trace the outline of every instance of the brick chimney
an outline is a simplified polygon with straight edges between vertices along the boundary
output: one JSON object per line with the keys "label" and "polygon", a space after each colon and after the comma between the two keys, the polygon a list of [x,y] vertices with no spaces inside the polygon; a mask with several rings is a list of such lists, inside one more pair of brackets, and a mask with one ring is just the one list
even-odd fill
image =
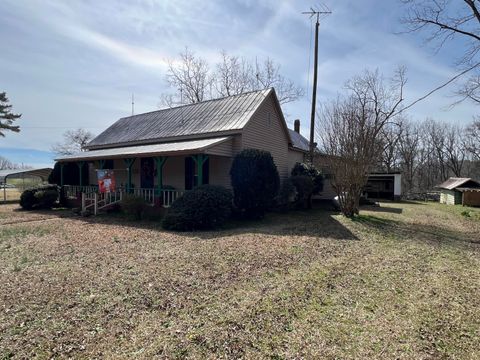
{"label": "brick chimney", "polygon": [[297,118],[294,122],[294,131],[300,134],[300,120],[298,119]]}

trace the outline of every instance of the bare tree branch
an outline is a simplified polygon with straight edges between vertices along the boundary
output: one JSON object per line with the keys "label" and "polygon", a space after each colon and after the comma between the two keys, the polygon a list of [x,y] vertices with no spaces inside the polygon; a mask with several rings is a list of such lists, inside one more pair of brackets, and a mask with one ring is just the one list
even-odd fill
{"label": "bare tree branch", "polygon": [[71,155],[79,152],[84,151],[84,147],[93,139],[94,135],[90,132],[82,128],[78,128],[78,129],[66,131],[63,135],[64,141],[61,143],[57,143],[53,145],[51,149],[55,153],[59,155]]}

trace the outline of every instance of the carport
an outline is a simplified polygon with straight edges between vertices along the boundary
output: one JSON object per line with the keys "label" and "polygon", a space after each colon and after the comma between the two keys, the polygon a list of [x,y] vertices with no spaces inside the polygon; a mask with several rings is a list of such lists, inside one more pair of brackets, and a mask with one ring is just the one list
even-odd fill
{"label": "carport", "polygon": [[26,169],[4,170],[0,170],[0,186],[3,187],[3,192],[4,202],[5,204],[7,200],[6,193],[6,185],[8,179],[23,179],[26,177],[38,177],[43,181],[47,181],[49,176],[52,171],[52,168],[40,168],[38,169]]}

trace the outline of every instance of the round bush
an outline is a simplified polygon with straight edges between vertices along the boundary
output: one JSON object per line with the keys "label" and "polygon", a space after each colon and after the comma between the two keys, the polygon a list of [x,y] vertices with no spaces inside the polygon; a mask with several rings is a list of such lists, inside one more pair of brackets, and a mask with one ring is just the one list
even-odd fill
{"label": "round bush", "polygon": [[31,210],[37,204],[37,200],[35,196],[36,189],[27,189],[22,192],[22,193],[20,197],[20,206],[25,210]]}
{"label": "round bush", "polygon": [[36,188],[27,189],[21,194],[20,201],[20,205],[23,209],[28,210],[35,208],[52,208],[57,201],[59,197],[59,192],[57,186],[50,185],[48,186],[40,186]]}
{"label": "round bush", "polygon": [[320,171],[315,168],[315,166],[309,164],[303,163],[299,163],[297,162],[293,168],[291,172],[292,177],[297,176],[307,176],[311,178],[313,182],[312,194],[317,194],[323,190],[324,182],[324,178]]}
{"label": "round bush", "polygon": [[42,208],[51,209],[58,199],[59,195],[59,192],[55,189],[40,189],[36,191],[34,195],[37,201],[37,203],[38,207]]}
{"label": "round bush", "polygon": [[306,175],[294,175],[296,176],[291,176],[290,180],[295,188],[296,192],[296,196],[295,203],[298,208],[311,208],[311,198],[314,191],[314,183],[311,177]]}
{"label": "round bush", "polygon": [[272,206],[279,189],[279,175],[271,154],[266,151],[254,149],[246,149],[235,156],[230,172],[231,182],[234,192],[234,204],[243,216],[249,218],[258,218],[263,216],[266,210]]}
{"label": "round bush", "polygon": [[141,220],[146,209],[147,205],[146,201],[143,197],[137,196],[130,194],[126,194],[123,198],[120,205],[122,210],[128,215],[132,217],[136,220]]}
{"label": "round bush", "polygon": [[186,192],[183,196],[177,199],[168,210],[161,225],[166,229],[170,230],[183,231],[213,229],[223,225],[230,216],[232,203],[232,195],[230,191],[221,186],[209,185],[203,185]]}

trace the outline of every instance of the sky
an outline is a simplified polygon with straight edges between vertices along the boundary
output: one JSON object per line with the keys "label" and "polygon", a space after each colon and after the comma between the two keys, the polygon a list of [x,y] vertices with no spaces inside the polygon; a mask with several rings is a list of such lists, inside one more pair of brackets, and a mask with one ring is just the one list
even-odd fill
{"label": "sky", "polygon": [[[131,95],[135,93],[135,114],[158,109],[161,94],[170,92],[165,79],[168,61],[174,59],[187,47],[213,64],[218,61],[222,50],[253,60],[270,57],[281,66],[281,73],[305,89],[305,95],[301,100],[282,106],[290,128],[296,118],[301,119],[303,135],[308,135],[313,63],[312,24],[309,17],[300,13],[318,3],[314,1],[264,0],[174,0],[101,0],[68,1],[46,0],[1,0],[0,5],[0,38],[2,42],[0,60],[0,91],[6,91],[15,112],[22,113],[20,134],[10,133],[0,140],[0,154],[14,162],[40,167],[53,165],[52,145],[62,139],[65,130],[83,127],[97,135],[120,118],[131,114]],[[319,42],[318,102],[323,103],[336,97],[348,79],[368,69],[377,69],[388,79],[398,66],[406,66],[408,80],[405,90],[405,104],[410,103],[456,74],[455,57],[462,49],[460,43],[449,44],[438,54],[431,45],[425,43],[423,34],[406,34],[400,21],[405,9],[399,0],[324,0],[333,13],[321,20]],[[465,102],[452,108],[454,87],[449,87],[411,108],[408,114],[413,120],[422,120],[428,117],[443,121],[467,124],[477,112],[475,105]]]}

